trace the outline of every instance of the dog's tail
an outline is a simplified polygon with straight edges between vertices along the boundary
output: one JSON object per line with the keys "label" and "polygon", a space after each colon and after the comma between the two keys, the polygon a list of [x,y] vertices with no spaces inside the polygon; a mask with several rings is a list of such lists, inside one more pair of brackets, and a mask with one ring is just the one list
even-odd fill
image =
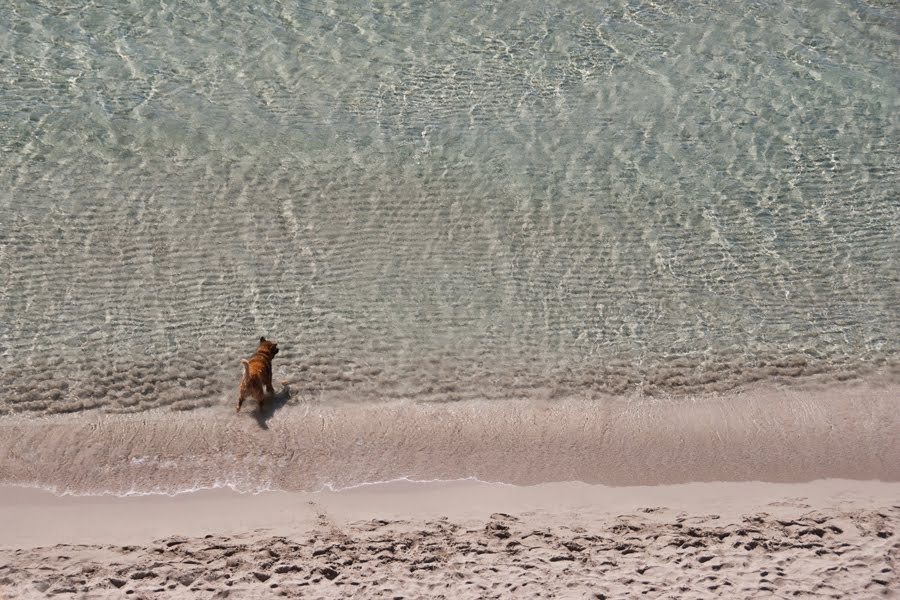
{"label": "dog's tail", "polygon": [[244,379],[248,379],[249,377],[249,361],[246,359],[241,359],[241,361],[243,368],[243,375]]}

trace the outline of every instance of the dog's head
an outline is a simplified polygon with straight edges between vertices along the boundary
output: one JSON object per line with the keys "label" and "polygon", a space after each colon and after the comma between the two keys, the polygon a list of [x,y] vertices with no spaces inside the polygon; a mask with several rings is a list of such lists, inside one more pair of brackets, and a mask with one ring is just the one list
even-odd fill
{"label": "dog's head", "polygon": [[260,337],[260,342],[258,347],[257,352],[268,356],[271,360],[279,351],[276,343],[268,340],[264,337]]}

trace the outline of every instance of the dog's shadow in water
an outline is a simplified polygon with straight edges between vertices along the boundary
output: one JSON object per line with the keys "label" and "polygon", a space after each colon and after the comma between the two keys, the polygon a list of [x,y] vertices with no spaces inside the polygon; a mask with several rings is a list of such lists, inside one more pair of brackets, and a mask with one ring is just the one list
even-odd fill
{"label": "dog's shadow in water", "polygon": [[262,409],[255,408],[253,413],[260,428],[264,430],[268,430],[268,421],[274,416],[275,412],[287,404],[291,397],[291,392],[288,384],[283,384],[282,389],[274,394],[274,396],[267,398],[263,405]]}

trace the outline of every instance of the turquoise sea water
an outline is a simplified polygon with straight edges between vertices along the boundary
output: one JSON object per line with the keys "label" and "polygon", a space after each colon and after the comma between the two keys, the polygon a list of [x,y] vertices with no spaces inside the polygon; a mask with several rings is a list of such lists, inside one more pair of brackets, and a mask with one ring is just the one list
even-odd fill
{"label": "turquoise sea water", "polygon": [[88,3],[8,0],[0,6],[0,414],[230,406],[241,373],[239,358],[251,354],[260,334],[279,340],[276,379],[290,381],[300,398],[348,401],[601,397],[611,394],[677,395],[730,390],[764,382],[795,384],[897,376],[900,362],[900,129],[900,10],[894,2],[638,1],[594,2],[178,2],[98,0]]}

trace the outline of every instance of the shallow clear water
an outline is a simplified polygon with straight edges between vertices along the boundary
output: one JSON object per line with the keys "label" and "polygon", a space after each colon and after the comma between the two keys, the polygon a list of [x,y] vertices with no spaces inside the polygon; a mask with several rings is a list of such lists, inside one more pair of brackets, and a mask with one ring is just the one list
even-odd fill
{"label": "shallow clear water", "polygon": [[688,393],[727,390],[761,381],[793,382],[896,376],[900,362],[900,211],[898,164],[900,10],[893,2],[665,2],[371,3],[367,2],[201,3],[96,0],[88,5],[7,0],[0,16],[0,413],[191,408],[232,403],[240,373],[239,357],[250,355],[260,334],[279,340],[275,379],[289,381],[300,396],[329,402],[404,398],[438,400]]}

